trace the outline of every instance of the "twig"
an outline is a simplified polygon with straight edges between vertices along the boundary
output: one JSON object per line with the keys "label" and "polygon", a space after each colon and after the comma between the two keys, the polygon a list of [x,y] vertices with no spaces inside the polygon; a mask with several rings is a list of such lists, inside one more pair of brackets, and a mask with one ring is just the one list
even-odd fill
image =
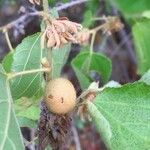
{"label": "twig", "polygon": [[91,38],[90,50],[90,54],[94,53],[93,52],[94,43],[96,34],[97,34],[97,32],[103,28],[104,28],[105,24],[103,24],[90,30],[90,34],[92,35]]}
{"label": "twig", "polygon": [[44,68],[40,69],[31,70],[21,71],[23,72],[12,73],[8,74],[8,79],[11,79],[15,77],[23,75],[36,73],[43,72],[50,72],[50,68]]}
{"label": "twig", "polygon": [[72,129],[74,140],[76,146],[76,150],[81,150],[81,146],[78,134],[76,127],[75,128],[74,123],[72,123]]}
{"label": "twig", "polygon": [[[52,50],[47,48],[45,49],[46,51],[46,58],[48,61],[48,63],[52,66],[51,63],[52,65],[52,56],[51,58],[52,54]],[[49,9],[48,0],[43,0],[43,9],[44,13],[48,13],[49,11]],[[47,84],[49,82],[52,77],[53,68],[51,67],[51,72],[50,72],[46,74],[46,78]],[[46,22],[45,21],[45,23],[46,23]],[[42,28],[41,29],[42,31]]]}
{"label": "twig", "polygon": [[27,13],[21,16],[17,19],[9,23],[8,24],[1,27],[0,26],[0,31],[3,31],[5,29],[9,29],[15,26],[17,25],[15,24],[19,24],[21,22],[25,22],[26,19],[31,16],[38,16],[39,14],[39,12],[33,12],[35,13],[31,12],[33,13]]}
{"label": "twig", "polygon": [[93,52],[94,43],[96,34],[96,32],[93,32],[92,34],[90,47],[90,54],[94,53]]}
{"label": "twig", "polygon": [[127,34],[124,29],[120,31],[119,34],[122,39],[125,43],[126,48],[129,54],[129,57],[131,57],[131,61],[135,64],[136,64],[136,59],[134,51],[132,47],[131,40],[130,42]]}
{"label": "twig", "polygon": [[[127,34],[125,30],[123,28],[119,33],[119,34],[123,41],[125,41],[125,47],[126,47],[129,54],[129,56],[132,62],[135,64],[137,63],[134,51],[130,40],[129,39]],[[111,8],[112,6],[112,11],[114,15],[118,15],[118,11],[115,7],[112,0],[109,0],[111,5],[112,5]]]}
{"label": "twig", "polygon": [[75,0],[77,1],[72,1],[57,7],[56,8],[57,11],[63,10],[73,6],[76,5],[89,1],[87,0]]}
{"label": "twig", "polygon": [[[41,14],[37,11],[34,12],[26,13],[25,14],[21,16],[17,19],[13,21],[12,21],[6,25],[5,25],[1,27],[0,26],[0,31],[1,31],[5,28],[9,29],[15,26],[21,22],[26,22],[26,19],[30,18],[28,17],[41,16],[38,14]],[[77,5],[85,2],[89,0],[75,0],[77,1],[73,1],[62,5],[57,7],[56,8],[57,11],[62,11],[60,10],[66,9],[75,5]]]}
{"label": "twig", "polygon": [[26,146],[28,146],[34,143],[34,141],[38,139],[38,137],[35,137],[32,141],[28,141],[24,138],[23,137],[25,145]]}

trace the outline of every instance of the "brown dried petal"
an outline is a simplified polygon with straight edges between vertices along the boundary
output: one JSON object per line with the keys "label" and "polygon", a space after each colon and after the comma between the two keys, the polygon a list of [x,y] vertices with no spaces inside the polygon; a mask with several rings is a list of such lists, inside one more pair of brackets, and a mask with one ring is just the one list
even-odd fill
{"label": "brown dried petal", "polygon": [[46,28],[46,32],[47,38],[51,37],[51,34],[53,34],[52,29],[53,28],[49,26]]}
{"label": "brown dried petal", "polygon": [[83,33],[82,39],[82,43],[87,42],[89,40],[90,34],[89,33],[85,33],[84,35]]}
{"label": "brown dried petal", "polygon": [[47,47],[49,48],[54,47],[56,43],[55,38],[53,34],[50,35],[52,36],[49,36],[47,43]]}
{"label": "brown dried petal", "polygon": [[58,32],[65,32],[66,30],[65,26],[61,23],[59,21],[55,20],[54,22],[53,20],[53,24]]}
{"label": "brown dried petal", "polygon": [[78,32],[76,36],[76,38],[78,42],[79,43],[83,44],[87,42],[89,39],[90,35],[89,30],[86,29],[81,32]]}
{"label": "brown dried petal", "polygon": [[57,19],[58,20],[70,20],[66,17],[59,17],[61,18]]}
{"label": "brown dried petal", "polygon": [[61,22],[66,26],[66,30],[71,33],[77,33],[78,31],[78,29],[76,25],[74,25],[76,24],[72,22],[67,20],[60,20],[60,22]]}
{"label": "brown dried petal", "polygon": [[60,40],[59,35],[56,30],[53,24],[52,27],[52,31],[54,35],[54,38],[56,42],[56,47],[60,47],[61,43]]}
{"label": "brown dried petal", "polygon": [[40,5],[41,1],[39,0],[29,0],[30,3]]}
{"label": "brown dried petal", "polygon": [[40,0],[35,0],[35,3],[38,5],[40,5]]}
{"label": "brown dried petal", "polygon": [[34,4],[34,0],[29,0],[30,3]]}
{"label": "brown dried petal", "polygon": [[70,40],[68,41],[72,42],[76,43],[77,41],[73,35],[68,32],[64,32],[66,33],[63,35],[65,39]]}
{"label": "brown dried petal", "polygon": [[111,34],[112,31],[117,31],[121,30],[124,26],[121,22],[119,18],[117,17],[108,17],[107,19],[106,17],[106,22],[103,28],[103,32],[105,33],[108,32],[106,33]]}
{"label": "brown dried petal", "polygon": [[48,39],[47,43],[47,47],[50,48],[54,47],[56,43],[55,40],[51,39]]}
{"label": "brown dried petal", "polygon": [[62,44],[65,44],[69,42],[61,35],[60,34],[60,39]]}

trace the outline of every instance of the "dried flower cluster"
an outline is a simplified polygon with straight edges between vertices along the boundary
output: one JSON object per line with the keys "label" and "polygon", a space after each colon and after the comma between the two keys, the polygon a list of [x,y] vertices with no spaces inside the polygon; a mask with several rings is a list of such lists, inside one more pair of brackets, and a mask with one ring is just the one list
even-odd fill
{"label": "dried flower cluster", "polygon": [[110,36],[112,32],[115,31],[120,31],[124,26],[121,22],[121,20],[117,17],[107,17],[107,19],[104,15],[104,19],[106,22],[104,25],[104,27],[102,29],[104,33],[108,33]]}
{"label": "dried flower cluster", "polygon": [[40,5],[41,1],[42,0],[29,0],[30,3]]}
{"label": "dried flower cluster", "polygon": [[88,41],[90,37],[90,30],[88,29],[83,29],[83,30],[77,33],[76,36],[77,43],[81,44],[85,44],[89,42]]}
{"label": "dried flower cluster", "polygon": [[[59,47],[63,46],[65,44],[70,43],[68,42],[82,44],[87,44],[89,40],[90,36],[92,32],[88,29],[84,28],[82,30],[82,25],[75,22],[69,21],[68,18],[64,17],[62,17],[62,18],[50,20],[48,18],[46,21],[46,27],[45,31],[42,36],[41,40],[42,44],[41,42],[42,47],[44,47],[44,43],[46,42],[48,48]],[[109,35],[114,31],[118,31],[122,29],[123,27],[123,25],[118,17],[105,17],[104,15],[103,19],[105,20],[105,23],[102,25],[92,30],[96,32],[97,32],[97,28],[99,31],[101,28],[104,33],[108,33]]]}
{"label": "dried flower cluster", "polygon": [[75,36],[80,30],[81,32],[82,26],[80,24],[70,21],[66,18],[58,18],[60,19],[55,19],[48,23],[45,31],[42,38],[45,40],[46,39],[47,46],[48,48],[55,47],[60,47],[65,44],[69,42],[76,43],[77,43],[77,38],[76,40]]}

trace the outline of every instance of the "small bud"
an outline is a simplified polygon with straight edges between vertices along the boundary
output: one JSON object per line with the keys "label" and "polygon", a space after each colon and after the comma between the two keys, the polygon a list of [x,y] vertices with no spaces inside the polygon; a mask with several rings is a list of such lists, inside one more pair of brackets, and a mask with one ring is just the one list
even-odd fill
{"label": "small bud", "polygon": [[46,57],[44,57],[43,59],[42,57],[41,63],[44,68],[50,68],[50,65]]}

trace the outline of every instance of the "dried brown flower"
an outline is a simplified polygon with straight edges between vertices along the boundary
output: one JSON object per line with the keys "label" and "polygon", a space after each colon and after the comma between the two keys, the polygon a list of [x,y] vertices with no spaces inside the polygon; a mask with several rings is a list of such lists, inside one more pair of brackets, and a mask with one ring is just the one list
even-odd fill
{"label": "dried brown flower", "polygon": [[90,30],[86,29],[81,30],[83,31],[77,33],[76,35],[77,43],[82,44],[87,44],[89,40],[90,36]]}
{"label": "dried brown flower", "polygon": [[102,29],[104,33],[108,33],[110,36],[113,31],[120,31],[124,26],[121,21],[118,17],[108,17],[106,18],[105,16],[103,17],[106,22],[104,25],[103,29]]}
{"label": "dried brown flower", "polygon": [[42,0],[29,0],[30,3],[40,5],[41,1]]}
{"label": "dried brown flower", "polygon": [[46,38],[47,47],[51,48],[54,47],[60,47],[65,44],[70,42],[75,43],[77,43],[77,41],[75,37],[76,34],[81,30],[82,26],[80,24],[70,21],[66,18],[58,18],[60,19],[55,19],[53,20],[49,23],[48,24],[46,28],[46,35],[45,33],[43,34],[44,38],[45,40]]}

